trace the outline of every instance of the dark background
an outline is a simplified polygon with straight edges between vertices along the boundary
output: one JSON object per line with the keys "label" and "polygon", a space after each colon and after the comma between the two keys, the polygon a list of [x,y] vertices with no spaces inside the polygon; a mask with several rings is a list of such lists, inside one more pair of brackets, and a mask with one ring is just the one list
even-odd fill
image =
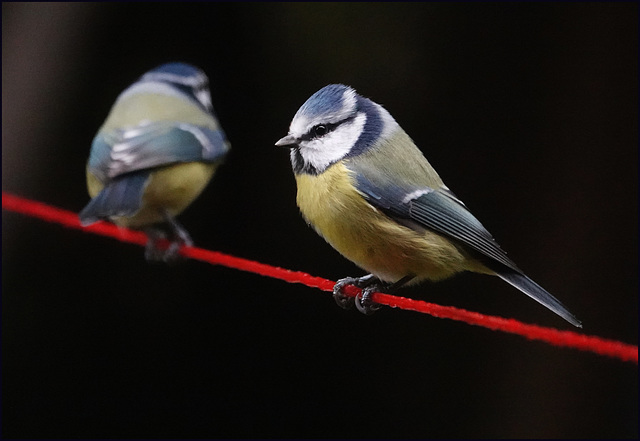
{"label": "dark background", "polygon": [[[638,9],[635,3],[223,4],[2,4],[2,189],[77,212],[87,203],[84,169],[90,143],[118,94],[148,69],[178,59],[198,65],[211,77],[213,105],[234,149],[201,197],[179,217],[199,246],[328,278],[364,274],[308,229],[295,206],[295,185],[286,150],[272,146],[284,134],[295,111],[313,92],[330,83],[344,83],[385,106],[412,137],[451,188],[494,235],[520,267],[564,302],[584,323],[584,333],[636,344],[638,332],[638,57]],[[139,247],[65,228],[2,210],[2,437],[88,438],[343,437],[638,438],[638,365],[411,312],[385,309],[370,317],[338,308],[328,293],[218,266],[188,260],[171,267],[147,264]],[[497,278],[465,273],[447,281],[403,290],[401,295],[562,329],[573,327]]]}

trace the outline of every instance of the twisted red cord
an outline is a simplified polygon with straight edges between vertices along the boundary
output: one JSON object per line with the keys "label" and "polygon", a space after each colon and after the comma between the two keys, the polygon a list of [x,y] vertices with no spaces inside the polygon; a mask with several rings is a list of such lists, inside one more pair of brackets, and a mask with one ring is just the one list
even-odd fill
{"label": "twisted red cord", "polygon": [[[570,331],[564,331],[523,323],[516,320],[486,315],[461,309],[380,293],[373,293],[373,300],[378,303],[396,308],[430,314],[435,317],[452,319],[494,330],[520,335],[532,340],[540,340],[557,346],[577,349],[632,362],[638,363],[638,347],[633,345],[594,336],[589,336]],[[54,207],[35,201],[24,199],[2,191],[2,208],[8,210],[80,230],[114,238],[123,242],[145,245],[147,241],[146,235],[142,232],[125,229],[106,222],[99,222],[87,227],[82,227],[76,213]],[[292,283],[299,283],[326,291],[332,291],[335,282],[319,277],[312,276],[303,272],[289,270],[213,251],[192,247],[183,247],[180,252],[186,257],[210,263],[283,280]],[[345,294],[355,296],[360,290],[352,285],[345,288]]]}

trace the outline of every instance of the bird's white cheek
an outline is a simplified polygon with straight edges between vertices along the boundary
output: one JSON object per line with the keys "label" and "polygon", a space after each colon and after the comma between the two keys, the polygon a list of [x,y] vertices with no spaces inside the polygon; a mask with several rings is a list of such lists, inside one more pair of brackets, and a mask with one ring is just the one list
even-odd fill
{"label": "bird's white cheek", "polygon": [[301,148],[300,152],[306,163],[311,165],[319,171],[323,171],[327,167],[347,155],[358,139],[362,131],[366,121],[366,116],[362,113],[355,117],[353,121],[343,124],[333,131],[322,137],[308,142]]}

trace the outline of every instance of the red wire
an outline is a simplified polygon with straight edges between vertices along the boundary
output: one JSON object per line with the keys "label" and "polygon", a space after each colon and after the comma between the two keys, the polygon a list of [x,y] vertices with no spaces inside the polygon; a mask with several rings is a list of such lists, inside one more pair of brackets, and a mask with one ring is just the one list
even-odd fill
{"label": "red wire", "polygon": [[[557,346],[577,349],[611,357],[624,361],[638,362],[638,347],[636,346],[608,339],[522,323],[517,320],[485,315],[479,313],[381,293],[373,293],[373,300],[378,303],[396,308],[430,314],[435,317],[452,319],[494,330],[520,335],[532,340],[540,340]],[[2,208],[8,210],[80,230],[114,238],[123,242],[145,245],[148,240],[143,232],[128,230],[107,222],[99,222],[87,227],[82,227],[76,213],[12,195],[2,191]],[[326,291],[332,291],[335,282],[319,277],[312,276],[303,272],[289,270],[217,252],[194,247],[183,247],[180,254],[193,259],[283,280],[292,283],[299,283]],[[345,290],[345,294],[355,296],[359,291],[357,287],[349,286]]]}

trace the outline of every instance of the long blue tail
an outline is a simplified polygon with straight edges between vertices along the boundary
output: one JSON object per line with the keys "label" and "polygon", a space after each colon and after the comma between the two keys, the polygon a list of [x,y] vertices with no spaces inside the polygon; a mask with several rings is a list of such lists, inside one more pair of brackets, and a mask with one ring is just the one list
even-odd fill
{"label": "long blue tail", "polygon": [[89,202],[79,214],[80,221],[84,227],[100,220],[109,218],[111,216],[129,216],[134,214],[141,208],[142,198],[150,172],[147,170],[129,174],[117,178],[105,186],[101,192]]}
{"label": "long blue tail", "polygon": [[576,327],[582,328],[582,324],[560,301],[535,282],[525,275],[513,270],[505,269],[495,273],[502,279],[518,289],[563,318]]}

